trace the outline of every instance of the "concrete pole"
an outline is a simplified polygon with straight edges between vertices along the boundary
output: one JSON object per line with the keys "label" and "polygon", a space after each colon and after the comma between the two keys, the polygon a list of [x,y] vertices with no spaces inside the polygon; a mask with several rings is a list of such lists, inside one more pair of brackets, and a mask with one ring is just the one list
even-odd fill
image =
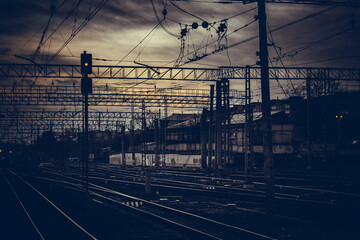
{"label": "concrete pole", "polygon": [[216,137],[215,146],[216,156],[214,168],[216,173],[218,168],[221,168],[222,162],[222,145],[221,141],[222,135],[222,112],[221,101],[222,91],[221,82],[219,81],[217,82],[216,83],[216,116],[215,131]]}
{"label": "concrete pole", "polygon": [[135,167],[136,163],[135,153],[134,138],[134,124],[135,119],[134,114],[134,102],[132,102],[131,105],[131,113],[130,130],[130,144],[132,160],[132,163]]}
{"label": "concrete pole", "polygon": [[310,77],[306,79],[306,84],[307,102],[307,146],[308,150],[307,157],[307,169],[310,170],[311,170],[312,166],[312,162],[311,158],[312,152],[312,147],[311,143],[312,141],[311,134],[310,115],[310,110],[311,92],[311,79]]}
{"label": "concrete pole", "polygon": [[202,169],[206,169],[207,168],[206,159],[206,123],[207,115],[207,111],[204,107],[201,117],[200,124],[200,137],[201,149],[200,147],[201,153],[201,167]]}
{"label": "concrete pole", "polygon": [[85,191],[88,192],[88,181],[89,155],[88,136],[88,93],[84,94],[84,103],[85,121],[84,126],[85,124],[84,139],[84,152],[85,170],[84,168],[85,174]]}
{"label": "concrete pole", "polygon": [[208,148],[208,168],[212,168],[214,167],[214,163],[212,162],[213,150],[213,138],[214,133],[213,128],[213,108],[214,90],[214,85],[210,85],[210,104],[209,123],[209,129]]}
{"label": "concrete pole", "polygon": [[263,134],[264,156],[264,175],[266,194],[265,199],[266,197],[266,213],[271,220],[275,214],[274,188],[273,167],[272,138],[271,119],[271,108],[270,97],[269,78],[268,57],[267,30],[266,17],[265,0],[258,0],[258,9],[259,31],[259,39],[261,75],[261,86],[262,104],[263,126]]}
{"label": "concrete pole", "polygon": [[159,165],[159,145],[160,135],[159,126],[160,112],[160,108],[159,110],[159,118],[155,119],[155,125],[154,136],[155,144],[154,148],[155,162],[155,166],[158,167]]}
{"label": "concrete pole", "polygon": [[126,165],[125,156],[125,126],[123,125],[121,129],[122,137],[122,165],[124,166]]}

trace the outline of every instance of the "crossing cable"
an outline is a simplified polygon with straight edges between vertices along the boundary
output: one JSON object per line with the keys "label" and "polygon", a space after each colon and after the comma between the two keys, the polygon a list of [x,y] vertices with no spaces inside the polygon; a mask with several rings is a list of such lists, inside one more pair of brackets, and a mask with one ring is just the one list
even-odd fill
{"label": "crossing cable", "polygon": [[155,6],[153,2],[153,0],[150,0],[150,2],[151,2],[154,13],[159,25],[160,25],[163,30],[170,35],[177,38],[179,38],[182,36],[173,33],[168,30],[163,24],[163,20],[165,20],[167,12],[166,8],[166,4],[164,7],[163,13],[163,17],[161,20],[159,17],[156,10]]}
{"label": "crossing cable", "polygon": [[53,59],[57,57],[57,56],[71,41],[87,24],[110,0],[103,0],[102,2],[98,4],[98,5],[85,19],[80,25],[71,35],[67,40],[58,50],[50,59],[47,63],[50,63]]}
{"label": "crossing cable", "polygon": [[[183,64],[181,65],[184,65],[191,62],[196,61],[197,61],[208,56],[216,53],[227,49],[231,47],[228,46],[225,46],[222,48],[217,49],[212,52],[208,54],[203,54],[205,55],[195,57],[194,59],[190,59]],[[227,38],[228,36],[233,34],[243,29],[256,22],[258,20],[256,19],[255,19],[250,22],[236,29],[230,33],[225,36]],[[211,45],[217,42],[219,40],[214,40],[209,43],[208,42],[205,46],[199,47],[197,51],[201,49],[206,48]],[[193,51],[189,53],[184,56],[188,56],[191,54],[195,53],[195,51]],[[258,37],[256,36],[251,39],[252,40]]]}
{"label": "crossing cable", "polygon": [[[44,29],[39,43],[36,50],[35,51],[32,55],[31,59],[33,60],[37,57],[41,47],[49,40],[56,31],[69,16],[70,16],[71,12],[71,10],[69,14],[57,28],[44,40],[45,36],[51,21],[53,18],[57,10],[63,6],[68,0],[64,0],[59,6],[55,7],[53,2],[51,5],[51,11],[49,19]],[[79,0],[79,5],[82,0]]]}
{"label": "crossing cable", "polygon": [[358,56],[345,56],[330,58],[323,59],[315,61],[308,62],[304,62],[296,64],[288,65],[289,66],[300,66],[312,64],[317,63],[321,63],[325,62],[334,61],[342,59],[355,58],[360,58],[359,54]]}
{"label": "crossing cable", "polygon": [[[184,52],[183,54],[184,49],[183,47],[184,43],[184,39],[180,37],[178,38],[181,38],[181,47],[180,52],[178,57],[175,61],[174,66],[179,66],[181,62],[184,57]],[[176,5],[173,1],[169,0],[170,3],[179,10],[187,14],[204,22],[206,21],[202,18],[192,13],[191,13]],[[230,19],[244,14],[250,11],[257,9],[257,7],[255,7],[234,15],[228,18],[220,20],[221,21],[215,21],[214,23],[226,21]],[[194,51],[191,53],[195,53],[195,59],[198,59],[197,54],[197,52],[202,48],[200,47],[196,50],[195,48]],[[222,37],[224,37],[226,42],[226,47],[228,44],[228,40],[226,34],[225,36],[226,32]],[[231,60],[227,49],[227,54],[229,62],[230,66],[231,64]],[[213,25],[214,24],[210,24],[210,27],[218,31]],[[219,39],[211,42],[210,44],[214,43],[217,41],[219,41]],[[190,55],[189,51],[185,56]],[[209,45],[206,45],[206,49],[207,47]],[[206,37],[203,39],[204,40]]]}
{"label": "crossing cable", "polygon": [[174,3],[172,2],[174,1],[169,0],[170,3],[175,7],[181,11],[202,21],[206,21],[204,19],[193,14],[181,8]]}
{"label": "crossing cable", "polygon": [[62,21],[52,32],[41,45],[41,46],[45,44],[52,36],[62,25],[71,15],[79,6],[82,2],[84,0],[79,0],[77,4],[72,8],[64,18]]}
{"label": "crossing cable", "polygon": [[[156,29],[157,29],[157,28],[164,19],[162,20],[157,24],[154,27],[138,44],[134,47],[121,59],[115,64],[115,66],[119,65],[122,61],[134,51],[143,41],[145,41],[146,38]],[[110,71],[110,67],[104,71],[100,76],[101,77],[103,76]],[[98,82],[101,79],[97,80],[94,84]],[[115,74],[116,76],[116,73]]]}
{"label": "crossing cable", "polygon": [[37,47],[37,48],[33,54],[31,58],[32,60],[36,60],[35,59],[37,55],[40,50],[40,46],[41,47],[46,33],[52,19],[54,15],[55,11],[54,3],[52,3],[51,6],[51,11],[50,16],[44,30],[40,39],[40,41]]}
{"label": "crossing cable", "polygon": [[1,174],[6,181],[7,183],[11,189],[13,193],[17,199],[21,206],[31,223],[42,240],[45,240],[41,233],[37,227],[33,220],[26,209],[18,195],[13,187],[8,180],[1,171]]}
{"label": "crossing cable", "polygon": [[[275,45],[271,29],[268,22],[267,21],[267,26],[269,35],[268,37],[271,42],[271,44],[273,47],[278,57],[279,55],[280,57],[280,52],[279,54],[278,49]],[[289,72],[286,72],[287,78],[288,76],[288,81],[290,82],[291,86],[292,87],[294,92],[297,93],[297,91],[294,86],[292,82],[288,73]],[[276,76],[276,81],[277,81],[285,96],[288,97],[288,95],[281,85],[277,77]],[[285,66],[282,60],[280,58],[280,62],[283,68],[285,68]],[[269,61],[272,67],[273,67],[273,62]]]}
{"label": "crossing cable", "polygon": [[[22,48],[21,46],[14,55],[15,56],[33,39],[37,33],[39,31],[45,26],[46,26],[46,24],[44,25],[38,30],[34,32],[32,36],[26,41],[24,45],[22,45]],[[61,4],[54,9],[54,12],[63,6],[68,0],[64,0]],[[49,39],[47,39],[43,42],[42,43],[40,47],[45,44],[45,42]],[[39,44],[40,46],[41,41]],[[50,22],[50,19],[49,20]]]}
{"label": "crossing cable", "polygon": [[307,44],[303,46],[297,48],[281,55],[281,56],[276,57],[269,59],[272,61],[276,61],[281,60],[283,58],[297,55],[298,53],[303,51],[309,48],[317,45],[323,42],[338,36],[345,33],[350,30],[357,29],[359,29],[359,27],[354,28],[350,27],[348,28],[342,29],[342,30],[336,33],[330,35],[326,37],[315,41]]}
{"label": "crossing cable", "polygon": [[[273,29],[272,32],[276,32],[283,29],[299,23],[311,18],[315,17],[332,10],[336,8],[337,7],[330,7],[325,9],[324,9],[314,13],[308,15],[304,17],[288,23],[280,26]],[[193,61],[188,61],[183,64],[184,65],[191,62],[200,60],[201,59],[217,53],[226,50],[227,48],[231,48],[248,42],[254,40],[258,38],[258,34],[254,36],[241,41],[235,43],[230,45],[208,54],[201,57],[197,59],[191,60]],[[206,46],[204,46],[200,48],[204,48]],[[228,34],[229,35],[232,33]]]}

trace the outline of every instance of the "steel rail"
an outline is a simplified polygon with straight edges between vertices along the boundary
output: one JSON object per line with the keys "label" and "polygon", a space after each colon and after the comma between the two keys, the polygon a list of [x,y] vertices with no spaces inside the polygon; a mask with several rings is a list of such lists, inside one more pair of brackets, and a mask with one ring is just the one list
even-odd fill
{"label": "steel rail", "polygon": [[60,213],[72,223],[78,228],[82,231],[93,240],[97,240],[97,238],[96,238],[82,227],[71,218],[58,207],[52,202],[47,198],[38,190],[28,182],[21,177],[10,169],[8,169],[8,171],[18,178],[33,190],[45,200]]}
{"label": "steel rail", "polygon": [[[248,234],[252,235],[254,237],[258,237],[262,239],[267,239],[276,240],[274,238],[261,234],[242,228],[224,223],[211,219],[204,217],[191,213],[177,209],[166,206],[127,194],[123,193],[92,183],[90,183],[89,186],[92,191],[88,191],[93,195],[121,204],[123,206],[129,207],[135,210],[138,210],[144,213],[151,215],[153,214],[134,207],[129,206],[117,200],[100,194],[93,191],[95,190],[110,194],[112,194],[136,201],[142,202],[154,207],[179,214],[196,219],[200,220],[217,225]],[[173,222],[173,220],[167,219],[162,219],[164,220],[186,228],[187,229],[195,231],[201,234],[203,234],[203,231],[186,226],[181,226],[184,224]],[[58,172],[52,172],[53,174],[71,179],[75,181],[82,181],[72,177],[62,175]],[[204,235],[213,238],[218,239],[222,239],[207,233],[204,234]],[[154,217],[158,217],[161,219],[164,217],[158,216],[154,215]]]}

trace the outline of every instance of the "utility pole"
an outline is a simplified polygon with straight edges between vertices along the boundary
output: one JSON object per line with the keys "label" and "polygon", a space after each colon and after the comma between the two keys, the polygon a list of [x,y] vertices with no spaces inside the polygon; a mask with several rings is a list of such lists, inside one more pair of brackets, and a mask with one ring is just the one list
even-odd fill
{"label": "utility pole", "polygon": [[221,81],[217,81],[216,84],[216,109],[215,130],[215,139],[216,137],[215,144],[215,154],[216,158],[215,159],[214,170],[216,175],[218,175],[218,169],[221,168],[222,164],[222,141],[221,143],[222,137],[222,109],[221,105],[222,101],[221,102],[222,93],[221,95],[222,90],[222,86]]}
{"label": "utility pole", "polygon": [[146,112],[145,103],[143,99],[142,104],[142,136],[142,166],[146,166],[146,135],[145,137],[146,129]]}
{"label": "utility pole", "polygon": [[272,137],[271,120],[271,109],[270,98],[269,79],[268,56],[267,31],[265,0],[258,0],[258,10],[259,32],[259,52],[261,72],[261,86],[262,104],[263,126],[263,144],[264,146],[263,150],[264,156],[264,174],[266,193],[265,199],[266,211],[267,215],[271,220],[275,214],[274,186],[273,169]]}
{"label": "utility pole", "polygon": [[160,128],[161,124],[160,125],[161,110],[159,109],[158,117],[155,120],[155,134],[154,132],[155,138],[155,146],[154,150],[155,158],[155,165],[157,168],[160,164],[159,155],[159,148],[161,140],[161,132]]}
{"label": "utility pole", "polygon": [[213,168],[214,166],[213,161],[212,163],[213,149],[213,138],[214,133],[213,128],[213,108],[214,90],[214,85],[210,85],[210,104],[209,123],[209,129],[208,148],[208,165],[207,163],[208,168]]}
{"label": "utility pole", "polygon": [[311,158],[312,152],[312,148],[311,141],[312,143],[311,133],[310,114],[311,110],[310,106],[311,96],[311,79],[309,76],[306,81],[306,85],[307,101],[307,145],[308,149],[307,158],[308,162],[307,163],[307,170],[311,170],[312,166],[312,162]]}
{"label": "utility pole", "polygon": [[222,113],[223,117],[222,122],[223,120],[222,127],[223,125],[222,132],[222,137],[223,135],[222,143],[224,143],[222,147],[223,153],[223,166],[224,168],[230,164],[232,163],[230,158],[231,154],[231,140],[230,111],[229,90],[229,81],[226,77],[221,79],[222,97]]}
{"label": "utility pole", "polygon": [[206,159],[206,124],[207,114],[207,110],[204,108],[202,112],[200,123],[200,138],[201,148],[200,146],[201,154],[201,167],[202,169],[206,169],[207,168]]}
{"label": "utility pole", "polygon": [[135,129],[134,124],[135,119],[134,112],[134,102],[132,102],[131,105],[131,112],[130,129],[130,144],[132,160],[132,163],[135,167],[136,163],[135,153],[134,140],[134,131],[135,133],[134,127]]}
{"label": "utility pole", "polygon": [[164,119],[163,136],[163,159],[162,166],[166,166],[166,161],[167,143],[167,135],[168,117],[168,110],[167,101],[167,97],[165,94],[164,99]]}
{"label": "utility pole", "polygon": [[84,52],[81,56],[81,72],[82,76],[81,81],[81,91],[84,97],[84,145],[83,156],[84,170],[83,170],[85,177],[84,175],[85,182],[84,184],[85,192],[88,193],[88,179],[89,157],[88,134],[88,94],[93,92],[92,91],[92,80],[88,75],[88,74],[92,74],[92,54],[87,54],[85,50]]}
{"label": "utility pole", "polygon": [[246,66],[245,92],[245,120],[244,143],[244,158],[245,182],[243,185],[244,188],[253,188],[254,186],[252,180],[253,157],[252,136],[252,123],[253,115],[251,105],[251,96],[250,73],[250,66]]}
{"label": "utility pole", "polygon": [[122,166],[125,166],[126,165],[125,152],[125,125],[122,125],[121,130],[122,146],[121,150],[122,148]]}

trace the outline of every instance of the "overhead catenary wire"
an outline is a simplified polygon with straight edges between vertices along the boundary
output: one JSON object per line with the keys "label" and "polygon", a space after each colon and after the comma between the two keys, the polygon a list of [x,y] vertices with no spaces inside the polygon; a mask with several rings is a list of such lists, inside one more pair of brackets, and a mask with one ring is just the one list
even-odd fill
{"label": "overhead catenary wire", "polygon": [[[110,0],[102,0],[97,6],[85,19],[80,25],[71,35],[65,42],[57,51],[57,52],[50,57],[47,61],[47,65],[48,64],[54,59],[58,56],[58,55],[71,41],[86,25]],[[37,78],[36,78],[33,83],[34,85],[37,79]],[[78,4],[82,1],[84,0],[79,0]],[[66,1],[62,2],[65,3],[65,2]]]}
{"label": "overhead catenary wire", "polygon": [[[71,14],[72,12],[71,10],[69,13],[55,30],[54,29],[50,35],[44,40],[47,30],[49,27],[50,23],[54,16],[57,10],[63,6],[68,0],[64,0],[59,6],[55,7],[56,6],[52,3],[51,7],[51,11],[49,19],[46,25],[45,26],[44,30],[37,48],[33,54],[31,58],[33,59],[31,60],[35,60],[41,48],[52,36],[65,21]],[[79,0],[78,5],[75,7],[78,7],[83,0]]]}
{"label": "overhead catenary wire", "polygon": [[[268,30],[269,38],[276,54],[278,55],[276,56],[280,56],[280,52],[279,54],[278,49],[275,45],[275,44],[272,33],[271,29],[268,22],[267,21],[267,26]],[[286,91],[285,91],[280,83],[276,77],[276,81],[277,81],[285,96],[288,97],[288,95]],[[296,94],[297,91],[294,86],[289,75],[288,76],[288,72],[287,75],[289,79],[290,84]],[[280,60],[282,67],[286,68],[282,60]],[[273,62],[269,61],[272,66],[273,66]]]}
{"label": "overhead catenary wire", "polygon": [[[204,55],[200,56],[195,56],[195,58],[191,59],[190,59],[183,64],[181,65],[184,65],[191,62],[196,61],[197,61],[208,56],[216,53],[228,49],[226,48],[230,48],[228,46],[224,46],[221,48],[219,48],[208,54],[205,53]],[[250,22],[246,24],[241,27],[236,29],[230,33],[225,36],[227,37],[232,34],[238,32],[238,31],[243,29],[249,26],[253,23],[257,21],[256,19],[255,19]],[[198,50],[205,48],[205,49],[211,45],[217,42],[219,40],[214,40],[205,45],[198,48]],[[195,53],[193,50],[192,52],[191,52],[185,55],[187,56],[191,55]],[[254,39],[258,37],[256,36],[252,38]]]}
{"label": "overhead catenary wire", "polygon": [[40,41],[37,48],[33,54],[31,58],[33,60],[35,60],[36,57],[38,52],[40,51],[40,47],[42,46],[45,35],[52,19],[54,15],[55,11],[55,7],[53,3],[52,3],[50,8],[51,10],[50,16],[48,20],[44,30],[40,39]]}
{"label": "overhead catenary wire", "polygon": [[170,3],[175,7],[181,11],[189,15],[202,21],[206,21],[204,19],[193,14],[181,8],[174,3],[172,2],[174,1],[169,0]]}
{"label": "overhead catenary wire", "polygon": [[163,13],[163,17],[161,20],[159,17],[153,1],[154,0],[150,0],[155,16],[159,24],[164,31],[170,35],[177,38],[181,37],[181,35],[175,34],[171,32],[163,25],[163,21],[166,17],[166,14],[167,12],[165,7]]}
{"label": "overhead catenary wire", "polygon": [[343,34],[351,30],[355,29],[359,29],[359,27],[353,28],[354,27],[349,27],[344,29],[343,29],[338,32],[335,33],[325,37],[325,38],[320,39],[307,44],[292,50],[277,57],[272,58],[269,60],[274,61],[279,61],[283,58],[297,55],[299,53],[307,49],[315,46],[326,41]]}
{"label": "overhead catenary wire", "polygon": [[[337,7],[331,7],[324,9],[293,21],[280,26],[273,29],[272,32],[276,32],[286,28],[304,21],[309,19],[320,15],[332,10],[336,8]],[[256,35],[252,37],[246,39],[232,44],[228,46],[226,46],[222,48],[212,52],[194,60],[185,62],[183,65],[196,61],[225,50],[228,48],[232,48],[248,42],[254,40],[258,38],[258,35]],[[228,36],[231,34],[235,32],[234,30],[232,33],[228,34]],[[251,22],[247,24],[250,24],[254,22],[254,21]],[[203,48],[207,46],[204,46],[200,48]]]}
{"label": "overhead catenary wire", "polygon": [[[355,7],[359,7],[359,2],[358,0],[350,1],[343,1],[339,0],[339,1],[318,0],[295,0],[297,1],[291,0],[273,0],[268,2],[271,2],[269,3],[288,4],[294,4],[298,5],[299,4],[306,5],[325,6],[323,5],[338,6]],[[224,4],[234,4],[238,3],[245,4],[256,2],[256,1],[237,0],[223,1],[219,1],[199,0],[172,0],[175,1],[184,2],[203,3]]]}
{"label": "overhead catenary wire", "polygon": [[60,52],[67,46],[76,35],[80,32],[95,15],[111,0],[102,0],[97,6],[85,19],[80,25],[71,35],[67,40],[58,50],[49,60],[47,63],[49,63],[54,59],[55,59]]}
{"label": "overhead catenary wire", "polygon": [[[157,29],[157,28],[163,20],[161,20],[159,24],[158,22],[149,33],[135,46],[121,59],[115,64],[115,66],[119,65],[122,61],[132,53],[141,43],[145,41],[150,34],[156,29]],[[101,75],[102,76],[104,76],[110,69],[109,67],[108,69],[104,71]],[[98,79],[97,83],[99,81]],[[96,83],[95,81],[94,85]]]}
{"label": "overhead catenary wire", "polygon": [[300,66],[312,64],[316,63],[320,63],[332,61],[336,61],[341,59],[354,58],[359,58],[360,60],[360,55],[356,56],[345,56],[330,58],[321,59],[316,61],[305,62],[301,63],[291,64],[293,65],[287,65],[290,66]]}
{"label": "overhead catenary wire", "polygon": [[174,0],[172,1],[183,2],[187,2],[202,3],[206,3],[221,4],[231,4],[235,3],[236,5],[236,3],[243,4],[243,2],[241,1],[216,1],[200,0]]}

